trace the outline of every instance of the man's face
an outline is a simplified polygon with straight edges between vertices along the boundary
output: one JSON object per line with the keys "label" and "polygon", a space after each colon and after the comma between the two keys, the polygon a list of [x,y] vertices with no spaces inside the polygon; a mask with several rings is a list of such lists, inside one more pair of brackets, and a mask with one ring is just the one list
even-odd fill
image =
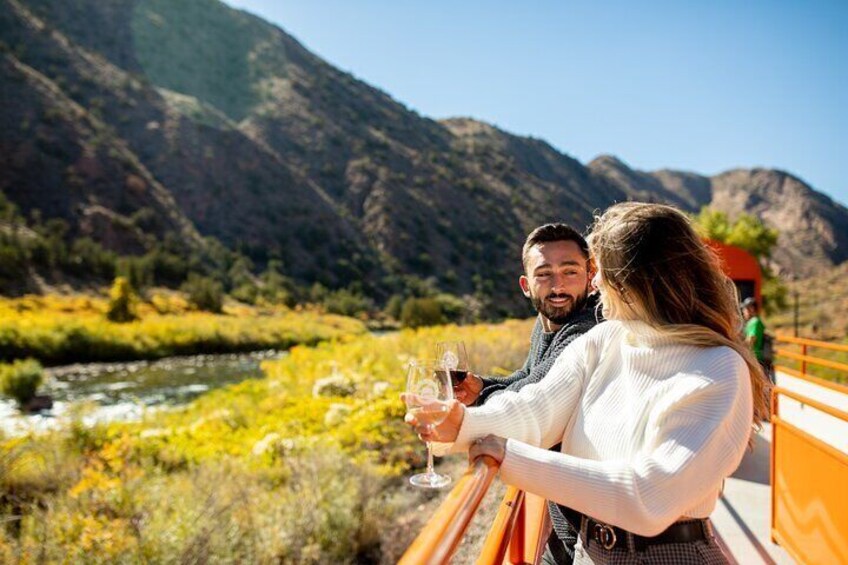
{"label": "man's face", "polygon": [[574,241],[554,241],[535,245],[528,252],[525,265],[526,273],[520,279],[520,285],[524,294],[530,299],[535,309],[554,324],[561,325],[572,312],[585,304],[591,275],[588,268],[588,261]]}
{"label": "man's face", "polygon": [[743,309],[743,316],[745,320],[748,320],[755,316],[756,312],[755,308],[750,307],[746,307],[744,308]]}

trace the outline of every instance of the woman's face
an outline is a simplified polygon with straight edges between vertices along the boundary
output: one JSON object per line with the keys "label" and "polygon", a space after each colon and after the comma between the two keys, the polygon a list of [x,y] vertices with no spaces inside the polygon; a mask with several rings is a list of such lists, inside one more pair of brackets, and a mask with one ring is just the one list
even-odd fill
{"label": "woman's face", "polygon": [[610,319],[611,311],[607,289],[603,281],[601,273],[602,271],[602,266],[596,255],[595,262],[596,272],[590,283],[593,288],[599,292],[602,308],[602,312],[605,319]]}
{"label": "woman's face", "polygon": [[602,306],[602,311],[604,318],[608,320],[615,319],[629,319],[634,317],[631,309],[614,288],[606,283],[602,275],[603,267],[597,255],[595,258],[596,272],[591,281],[591,285],[599,292]]}

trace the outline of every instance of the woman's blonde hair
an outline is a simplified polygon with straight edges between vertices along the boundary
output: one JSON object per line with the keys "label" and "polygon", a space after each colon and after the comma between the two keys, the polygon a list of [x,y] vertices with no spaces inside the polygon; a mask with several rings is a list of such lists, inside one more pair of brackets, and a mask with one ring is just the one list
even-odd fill
{"label": "woman's blonde hair", "polygon": [[753,353],[741,337],[741,319],[734,285],[723,272],[717,254],[701,240],[688,217],[678,209],[665,205],[629,202],[612,206],[596,219],[589,239],[590,249],[596,259],[604,288],[602,293],[605,313],[609,318],[640,319],[678,342],[702,347],[727,346],[738,352],[749,366],[753,400],[753,422],[756,427],[768,417],[767,395],[770,385]]}

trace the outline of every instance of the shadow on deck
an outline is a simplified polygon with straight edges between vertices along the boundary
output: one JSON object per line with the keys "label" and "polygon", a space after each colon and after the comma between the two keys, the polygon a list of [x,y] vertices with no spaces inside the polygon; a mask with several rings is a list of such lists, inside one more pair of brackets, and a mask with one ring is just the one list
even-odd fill
{"label": "shadow on deck", "polygon": [[763,430],[755,436],[753,450],[747,453],[736,472],[726,481],[724,491],[712,515],[713,523],[727,554],[737,563],[745,565],[758,563],[773,564],[791,564],[795,562],[785,550],[771,541],[770,536],[771,497],[770,484],[770,468],[771,430],[769,425],[765,424]]}

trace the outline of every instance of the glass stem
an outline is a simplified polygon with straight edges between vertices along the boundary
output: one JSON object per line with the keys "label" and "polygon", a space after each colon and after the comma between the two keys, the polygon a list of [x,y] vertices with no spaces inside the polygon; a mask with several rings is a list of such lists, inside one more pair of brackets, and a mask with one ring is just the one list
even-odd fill
{"label": "glass stem", "polygon": [[427,450],[427,469],[426,474],[431,475],[435,474],[434,471],[434,463],[431,442],[426,442]]}

